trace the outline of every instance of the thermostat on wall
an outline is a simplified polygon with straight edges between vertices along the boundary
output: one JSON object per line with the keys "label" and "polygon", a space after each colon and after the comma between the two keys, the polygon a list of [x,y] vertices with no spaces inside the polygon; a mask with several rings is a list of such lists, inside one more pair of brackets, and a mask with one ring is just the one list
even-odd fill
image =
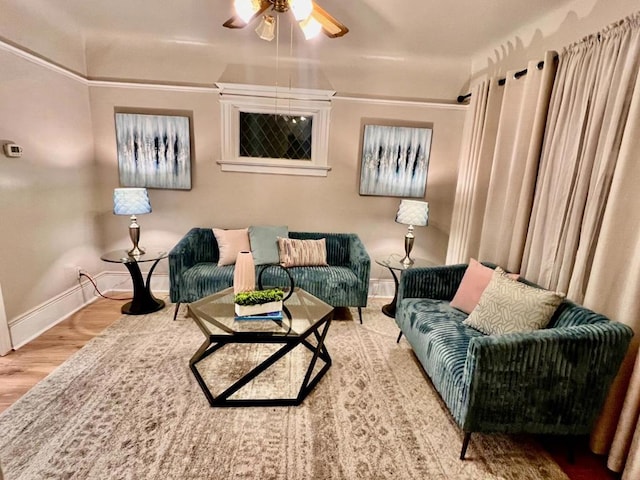
{"label": "thermostat on wall", "polygon": [[16,144],[12,143],[5,143],[3,146],[5,155],[9,157],[21,157],[23,151],[22,147]]}

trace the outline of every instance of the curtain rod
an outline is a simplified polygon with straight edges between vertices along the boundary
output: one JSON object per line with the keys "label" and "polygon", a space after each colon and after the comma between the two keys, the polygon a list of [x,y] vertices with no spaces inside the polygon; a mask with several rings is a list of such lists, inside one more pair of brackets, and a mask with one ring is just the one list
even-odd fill
{"label": "curtain rod", "polygon": [[[457,97],[457,103],[461,103],[472,96],[472,92],[465,95],[461,95]],[[527,70],[526,68],[517,72],[513,76],[516,80],[527,74]],[[536,66],[538,70],[542,70],[544,66],[544,61],[539,61]],[[498,79],[498,86],[504,86],[506,82],[506,78]],[[557,61],[558,57],[556,54],[553,59]]]}

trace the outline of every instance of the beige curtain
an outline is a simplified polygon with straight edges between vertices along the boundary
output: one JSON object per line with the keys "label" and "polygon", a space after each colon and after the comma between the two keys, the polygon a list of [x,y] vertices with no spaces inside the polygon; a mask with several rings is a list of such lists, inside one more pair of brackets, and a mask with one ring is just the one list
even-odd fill
{"label": "beige curtain", "polygon": [[567,48],[562,52],[551,102],[548,122],[537,187],[521,271],[528,278],[544,286],[566,292],[571,299],[582,303],[590,269],[620,145],[622,131],[628,115],[628,95],[637,74],[637,38],[626,21],[624,26],[617,25]]}
{"label": "beige curtain", "polygon": [[[547,287],[566,291],[569,297],[630,326],[636,331],[636,340],[612,389],[600,419],[593,432],[591,444],[595,452],[605,453],[611,445],[609,468],[624,472],[623,479],[640,479],[638,414],[640,410],[640,360],[636,360],[637,338],[640,333],[640,163],[640,87],[638,76],[640,65],[640,14],[636,14],[565,49],[561,54],[551,102],[533,208],[521,271],[527,278]],[[634,370],[630,387],[628,380]]]}
{"label": "beige curtain", "polygon": [[592,435],[591,448],[598,453],[606,452],[611,447],[608,463],[609,468],[618,472],[624,471],[622,479],[627,480],[640,478],[640,371],[640,356],[636,355],[640,334],[640,211],[640,88],[640,13],[619,28],[629,37],[624,78],[635,71],[635,79],[621,84],[626,95],[625,104],[629,105],[627,120],[619,129],[621,140],[602,223],[601,232],[596,245],[585,297],[585,304],[631,326],[636,333],[634,344],[610,394],[600,419]]}
{"label": "beige curtain", "polygon": [[528,63],[526,76],[516,78],[516,72],[508,72],[500,115],[483,220],[478,257],[482,260],[493,262],[513,271],[519,271],[529,220],[550,96],[556,69],[555,52],[547,52],[542,69],[538,67],[538,61]]}
{"label": "beige curtain", "polygon": [[[495,141],[495,126],[487,125],[497,123],[503,89],[498,86],[497,79],[481,81],[471,89],[471,99],[465,121],[463,133],[462,149],[459,161],[458,176],[452,222],[446,260],[447,265],[467,262],[470,256],[476,256],[479,243],[479,233],[477,226],[481,224],[486,198],[487,178],[483,181],[481,177],[490,170],[493,148]],[[489,156],[485,153],[489,149]]]}
{"label": "beige curtain", "polygon": [[[510,269],[512,264],[519,268],[531,203],[548,102],[555,70],[554,53],[549,51],[545,58],[543,68],[538,68],[538,61],[529,63],[526,75],[515,78],[516,71],[508,72],[505,86],[499,86],[497,78],[481,82],[472,89],[472,98],[466,120],[453,216],[446,264],[466,262],[472,257],[498,263]],[[516,199],[504,205],[505,196]],[[500,238],[499,246],[493,243]],[[503,247],[506,243],[508,247],[506,253]]]}

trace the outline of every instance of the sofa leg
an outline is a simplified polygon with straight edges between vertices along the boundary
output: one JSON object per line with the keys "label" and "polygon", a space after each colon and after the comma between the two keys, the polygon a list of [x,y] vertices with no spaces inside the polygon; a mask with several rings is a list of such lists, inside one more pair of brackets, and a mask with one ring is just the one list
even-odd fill
{"label": "sofa leg", "polygon": [[361,324],[363,323],[362,316],[362,307],[357,307],[358,309],[359,319]]}
{"label": "sofa leg", "polygon": [[173,320],[175,321],[177,317],[181,303],[180,302],[176,303],[176,305]]}
{"label": "sofa leg", "polygon": [[569,442],[568,440],[567,455],[567,460],[570,465],[574,465],[575,463],[575,444],[577,440],[577,437],[573,436],[568,438]]}
{"label": "sofa leg", "polygon": [[462,447],[460,455],[460,460],[464,460],[465,459],[466,451],[468,447],[470,440],[471,436],[471,432],[465,432],[464,438],[463,440]]}
{"label": "sofa leg", "polygon": [[399,343],[403,334],[403,333],[404,332],[400,331],[399,335],[398,335],[396,343]]}

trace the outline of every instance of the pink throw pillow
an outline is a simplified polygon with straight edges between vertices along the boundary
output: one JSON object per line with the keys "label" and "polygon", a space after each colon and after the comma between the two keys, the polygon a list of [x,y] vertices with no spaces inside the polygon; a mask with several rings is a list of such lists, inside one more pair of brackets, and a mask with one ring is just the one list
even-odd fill
{"label": "pink throw pillow", "polygon": [[[494,270],[483,265],[475,259],[471,258],[462,280],[454,297],[450,303],[451,306],[468,314],[472,312],[477,305],[482,294],[491,280],[494,272]],[[518,274],[507,274],[510,278],[517,280],[519,276]]]}
{"label": "pink throw pillow", "polygon": [[242,251],[251,251],[248,230],[247,228],[234,230],[229,230],[215,229],[214,227],[213,232],[218,244],[219,254],[218,266],[232,265],[235,264],[238,253]]}

